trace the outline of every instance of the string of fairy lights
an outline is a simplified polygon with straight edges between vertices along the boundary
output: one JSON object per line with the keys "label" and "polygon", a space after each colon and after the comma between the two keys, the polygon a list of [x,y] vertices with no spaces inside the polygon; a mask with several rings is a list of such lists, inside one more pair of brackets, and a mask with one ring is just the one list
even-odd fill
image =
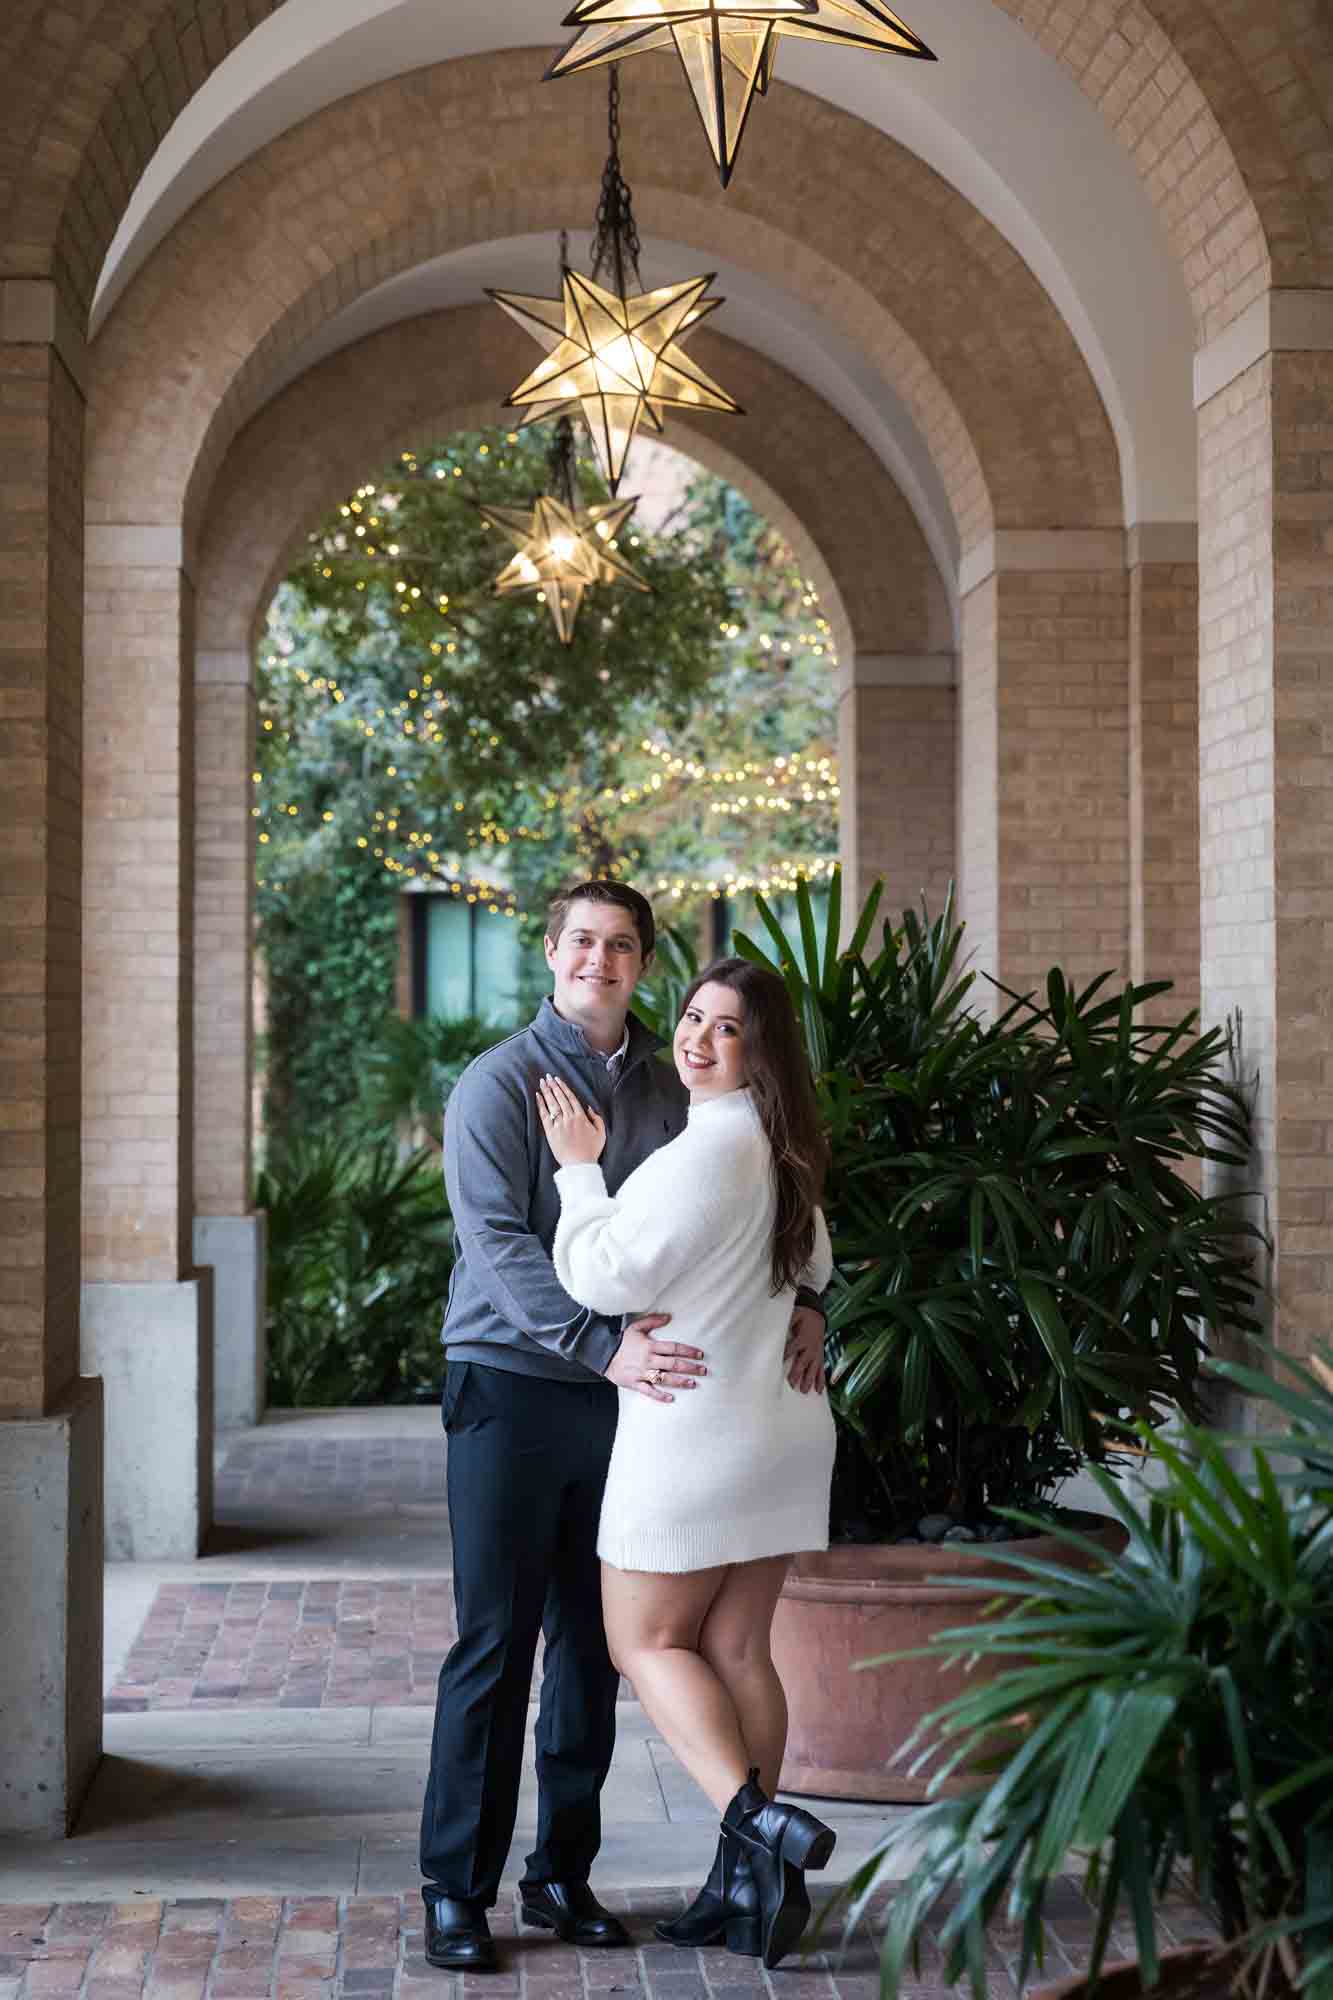
{"label": "string of fairy lights", "polygon": [[[367,482],[339,507],[339,514],[352,528],[352,543],[341,536],[332,551],[326,546],[315,553],[311,566],[326,581],[335,575],[335,564],[344,560],[410,560],[383,517],[396,511],[401,499],[391,491]],[[831,667],[838,663],[830,621],[816,610],[820,600],[813,581],[806,577],[800,601],[803,609],[815,612],[812,629],[785,639],[766,632],[758,635],[760,651],[788,658],[807,647],[814,658],[827,659]],[[447,619],[461,609],[447,592],[429,590],[401,572],[388,579],[399,616],[430,612]],[[428,641],[430,655],[440,659],[458,653],[458,640],[450,628],[449,636]],[[463,477],[462,465],[433,466],[433,478]],[[421,478],[421,467],[414,454],[401,453],[404,473]],[[719,630],[723,637],[738,639],[745,628],[733,621],[720,621]],[[629,548],[641,547],[641,537],[636,532],[626,537]],[[484,442],[477,446],[478,456],[488,456],[492,448]],[[357,578],[353,588],[364,593],[367,579]],[[365,512],[372,502],[382,510],[379,514]],[[508,442],[517,443],[517,433],[509,433]],[[423,676],[427,688],[431,677]]]}
{"label": "string of fairy lights", "polygon": [[[403,811],[377,809],[367,830],[356,835],[354,845],[380,863],[388,874],[410,880],[433,881],[471,905],[480,905],[490,914],[528,922],[512,888],[463,869],[463,863],[437,846],[439,834],[405,824]],[[676,901],[688,895],[723,896],[755,891],[767,895],[794,891],[799,881],[814,883],[829,876],[837,865],[836,856],[783,857],[765,870],[748,872],[727,867],[706,875],[659,875],[656,889]],[[490,819],[464,830],[469,845],[505,847],[514,839],[542,840],[541,830],[522,825],[512,830]],[[252,817],[264,822],[302,818],[302,806],[288,799],[251,807]],[[613,878],[640,855],[637,848],[597,874]],[[782,761],[789,766],[802,761],[812,769],[831,768],[831,758]],[[317,814],[320,825],[335,825],[339,815],[326,807]],[[271,845],[273,833],[265,822],[256,834],[260,847]],[[550,802],[569,807],[578,795],[549,794]],[[817,797],[837,797],[837,786],[816,792]],[[704,773],[703,781],[724,780],[724,773]],[[255,771],[251,781],[263,785],[264,773]],[[465,808],[462,800],[453,802],[455,812]]]}
{"label": "string of fairy lights", "polygon": [[[326,580],[341,561],[383,563],[389,574],[375,578],[400,617],[425,615],[442,622],[423,646],[423,660],[429,660],[399,700],[362,711],[335,676],[292,665],[294,682],[310,700],[342,711],[342,726],[384,754],[383,776],[411,784],[411,773],[392,760],[415,749],[440,746],[463,730],[482,753],[500,740],[482,724],[464,718],[439,682],[448,658],[458,652],[457,604],[448,593],[413,580],[411,552],[404,549],[394,519],[402,498],[389,486],[365,481],[337,508],[341,528],[314,551],[313,568]],[[647,778],[607,787],[588,799],[575,789],[547,792],[542,807],[570,813],[573,833],[588,807],[663,805],[696,788],[729,795],[709,798],[705,811],[718,819],[771,818],[838,801],[836,762],[829,756],[791,754],[710,767],[659,737],[636,745],[657,766]],[[550,835],[540,827],[485,818],[469,823],[467,799],[455,798],[444,807],[459,817],[456,842],[409,823],[410,808],[380,809],[354,834],[355,845],[395,877],[433,883],[497,916],[527,921],[512,889],[477,872],[468,872],[452,847],[503,849],[515,841],[544,841]],[[758,871],[720,867],[710,874],[667,874],[658,881],[659,892],[672,896],[791,891],[800,880],[819,881],[837,864],[829,856],[779,856]],[[801,578],[801,609],[813,613],[809,629],[790,634],[759,633],[758,648],[779,658],[801,652],[837,664],[832,634],[812,580]],[[293,799],[257,797],[251,809],[261,849],[272,845],[279,824],[309,822],[307,809]],[[411,450],[400,453],[401,476],[439,480],[464,477],[464,467],[455,461],[426,464]],[[633,847],[597,872],[616,876],[643,858]],[[272,716],[260,719],[263,736],[291,741]],[[740,639],[743,625],[725,620],[719,627],[723,638]],[[319,824],[333,826],[340,815],[328,807],[319,812]],[[266,656],[270,669],[279,666],[289,646]],[[266,786],[265,773],[252,772],[255,787]],[[476,446],[480,458],[492,455],[484,440]],[[364,593],[368,579],[357,576],[353,588]]]}

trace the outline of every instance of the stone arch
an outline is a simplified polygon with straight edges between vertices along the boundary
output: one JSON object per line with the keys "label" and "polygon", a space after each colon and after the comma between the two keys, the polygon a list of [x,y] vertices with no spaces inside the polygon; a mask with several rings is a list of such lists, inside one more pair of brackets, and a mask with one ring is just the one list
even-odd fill
{"label": "stone arch", "polygon": [[[259,616],[315,517],[352,482],[422,437],[492,423],[528,352],[524,335],[488,306],[468,306],[402,321],[334,353],[280,392],[236,438],[215,483],[197,561],[195,689],[193,1172],[196,1246],[218,1274],[214,1383],[223,1421],[252,1421],[262,1366],[252,1272],[259,1224],[250,1213],[251,771],[254,734],[252,663]],[[919,524],[887,473],[860,438],[811,391],[757,351],[704,329],[693,345],[703,365],[731,383],[751,417],[720,452],[706,420],[668,430],[668,439],[748,485],[758,505],[772,498],[827,603],[843,653],[843,739],[855,755],[858,708],[891,709],[920,752],[911,780],[897,787],[897,822],[874,794],[865,800],[870,845],[848,826],[843,852],[865,875],[928,854],[943,883],[950,871],[953,806],[953,694],[946,655],[931,685],[856,687],[855,659],[902,660],[919,670],[937,635],[942,588]],[[851,807],[861,805],[852,770]]]}
{"label": "stone arch", "polygon": [[[264,603],[292,561],[310,521],[352,478],[436,427],[456,430],[500,421],[503,398],[530,360],[531,343],[487,304],[424,315],[371,335],[318,363],[273,399],[236,439],[217,478],[199,551],[196,641],[203,652],[246,648]],[[918,523],[891,478],[855,432],[812,391],[758,351],[705,328],[690,344],[703,366],[730,385],[754,421],[736,423],[721,451],[742,482],[749,474],[781,504],[804,561],[819,565],[831,592],[840,654],[926,651],[933,562]],[[691,455],[707,448],[718,421],[674,412],[668,437]]]}
{"label": "stone arch", "polygon": [[1233,0],[1092,0],[1076,9],[1048,0],[995,0],[1071,73],[1129,152],[1183,270],[1201,344],[1214,337],[1267,287],[1333,287],[1333,234],[1328,218],[1327,173],[1333,134],[1333,26],[1315,0],[1273,0],[1261,10]]}
{"label": "stone arch", "polygon": [[[1333,31],[1314,0],[1274,0],[1256,22],[1236,0],[1097,0],[1075,11],[1052,0],[994,0],[1075,78],[1126,147],[1185,270],[1203,340],[1237,316],[1262,281],[1294,287],[1333,284],[1333,248],[1325,218],[1329,85],[1333,69]],[[28,89],[6,136],[0,184],[15,222],[4,274],[54,277],[76,312],[84,310],[128,194],[169,124],[235,44],[272,11],[271,0],[252,0],[244,12],[219,0],[106,0],[56,12],[33,0],[18,0],[2,44],[10,75],[23,75]]]}
{"label": "stone arch", "polygon": [[0,155],[0,209],[11,216],[10,241],[0,251],[0,276],[53,278],[67,306],[83,323],[108,246],[138,179],[170,125],[225,56],[280,4],[280,0],[249,0],[243,9],[221,0],[79,0],[57,10],[41,0],[20,0],[8,13],[0,47],[7,76],[24,78],[24,94],[11,97]]}
{"label": "stone arch", "polygon": [[[528,50],[438,65],[344,99],[271,145],[196,206],[138,274],[91,349],[89,521],[117,518],[130,503],[138,520],[181,522],[188,488],[187,531],[224,448],[303,336],[345,302],[400,269],[469,242],[555,227],[586,212],[604,148],[602,101],[594,80],[564,100],[528,80]],[[882,134],[796,90],[778,94],[752,141],[751,174],[724,199],[701,159],[672,160],[669,187],[659,163],[669,156],[678,105],[669,81],[650,76],[626,84],[631,173],[643,224],[754,266],[759,259],[791,290],[829,315],[882,370],[908,369],[900,388],[937,456],[967,546],[995,525],[1116,527],[1123,520],[1118,459],[1104,408],[1072,337],[1035,279],[995,229],[941,180]],[[824,180],[799,203],[788,197],[788,161],[818,156],[840,201],[830,210]]]}

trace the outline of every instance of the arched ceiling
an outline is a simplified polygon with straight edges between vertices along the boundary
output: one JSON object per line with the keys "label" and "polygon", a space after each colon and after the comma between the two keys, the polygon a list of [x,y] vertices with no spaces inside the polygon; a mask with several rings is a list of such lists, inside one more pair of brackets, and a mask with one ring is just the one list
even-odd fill
{"label": "arched ceiling", "polygon": [[[87,504],[90,521],[162,522],[194,538],[213,473],[230,438],[264,404],[288,359],[376,285],[499,238],[546,234],[582,221],[592,206],[605,152],[605,100],[595,77],[558,92],[539,82],[527,47],[447,60],[345,95],[277,137],[201,197],[145,262],[93,341],[89,356]],[[1124,520],[1121,464],[1109,417],[1074,336],[1028,265],[964,196],[890,136],[815,94],[777,84],[747,145],[747,175],[724,196],[703,148],[682,146],[680,87],[670,66],[644,63],[625,78],[627,154],[642,227],[751,272],[806,305],[817,323],[836,325],[910,408],[948,492],[964,553],[993,528],[1118,527]]]}
{"label": "arched ceiling", "polygon": [[[338,350],[297,377],[236,437],[218,473],[198,566],[197,637],[202,651],[244,650],[276,582],[294,562],[308,527],[351,483],[390,459],[403,444],[494,421],[497,403],[527,349],[523,334],[488,305],[471,305],[397,322]],[[702,365],[732,382],[756,421],[720,442],[706,418],[670,422],[668,442],[734,481],[787,537],[820,593],[844,663],[859,652],[922,654],[942,640],[931,612],[937,583],[930,556],[904,499],[867,449],[850,436],[840,441],[837,462],[857,495],[850,510],[841,480],[812,463],[805,441],[814,428],[838,428],[838,419],[801,383],[733,339],[701,328],[696,348]]]}
{"label": "arched ceiling", "polygon": [[[642,263],[650,283],[666,283],[709,268],[717,270],[716,290],[727,302],[718,325],[733,338],[757,350],[820,393],[877,456],[910,504],[943,577],[953,586],[959,558],[957,531],[940,475],[902,401],[851,342],[801,300],[733,263],[662,238],[645,236]],[[547,296],[556,290],[554,247],[549,234],[500,239],[427,262],[380,285],[331,318],[288,359],[273,387],[276,393],[316,363],[345,346],[398,321],[475,302],[488,286]],[[576,266],[588,268],[588,235],[571,232],[570,255]],[[519,374],[527,371],[538,351],[520,346]],[[715,423],[718,446],[726,450],[728,423]]]}
{"label": "arched ceiling", "polygon": [[[1002,232],[1045,286],[1077,341],[1109,414],[1122,460],[1126,520],[1183,520],[1194,513],[1194,440],[1190,389],[1193,333],[1185,286],[1128,155],[1073,79],[991,0],[935,0],[917,24],[941,58],[935,66],[864,57],[812,43],[785,43],[780,77],[874,124],[916,152]],[[93,323],[99,325],[136,269],[200,195],[277,134],[341,97],[380,79],[454,56],[551,42],[559,16],[558,0],[450,0],[287,0],[222,62],[173,125],[139,184],[104,266]],[[776,287],[729,270],[725,326],[800,374],[859,429],[908,491],[937,555],[945,552],[923,444],[882,384],[859,380],[854,358]],[[457,302],[462,266],[402,275],[392,301],[404,313]],[[681,83],[682,143],[703,146]],[[343,331],[359,338],[377,322],[358,319]]]}

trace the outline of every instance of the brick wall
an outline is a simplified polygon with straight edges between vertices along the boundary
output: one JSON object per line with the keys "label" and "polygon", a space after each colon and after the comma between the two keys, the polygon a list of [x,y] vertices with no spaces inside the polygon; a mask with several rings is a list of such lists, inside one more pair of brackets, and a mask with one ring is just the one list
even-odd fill
{"label": "brick wall", "polygon": [[0,26],[0,50],[8,76],[22,76],[23,87],[10,92],[0,153],[0,212],[11,216],[11,242],[4,247],[1,269],[27,276],[52,276],[68,301],[83,309],[90,300],[107,250],[136,183],[175,119],[219,62],[273,10],[271,0],[74,0],[10,0]]}
{"label": "brick wall", "polygon": [[1000,964],[998,804],[999,688],[997,578],[992,574],[966,595],[962,605],[956,779],[959,912],[967,927],[967,947],[975,966],[994,972]]}
{"label": "brick wall", "polygon": [[1275,792],[1277,1209],[1280,1222],[1279,1329],[1284,1344],[1305,1352],[1311,1339],[1333,1340],[1333,767],[1333,392],[1333,353],[1274,355],[1271,365],[1273,452],[1273,736]]}
{"label": "brick wall", "polygon": [[971,592],[964,603],[960,808],[964,911],[977,964],[1021,990],[1042,983],[1048,969],[1057,962],[1080,981],[1108,969],[1122,976],[1128,971],[1128,580],[1124,571],[1006,571],[994,575]]}
{"label": "brick wall", "polygon": [[998,0],[1078,81],[1128,150],[1186,278],[1202,340],[1229,324],[1270,283],[1290,286],[1333,285],[1333,234],[1319,189],[1326,188],[1333,95],[1333,35],[1327,9],[1309,0],[1081,0]]}
{"label": "brick wall", "polygon": [[176,1280],[190,1264],[190,1112],[188,1084],[192,1035],[190,796],[192,684],[180,672],[192,642],[191,588],[177,567],[89,561],[86,582],[88,681],[84,834],[84,1278],[88,1281]]}
{"label": "brick wall", "polygon": [[1128,968],[1128,584],[1122,571],[1083,573],[1002,573],[998,579],[999,749],[998,756],[1001,962],[1006,980],[1020,988],[1041,981],[1050,966],[1059,962],[1076,979]]}
{"label": "brick wall", "polygon": [[923,893],[933,916],[941,911],[954,872],[956,690],[950,686],[856,686],[846,689],[839,707],[839,749],[845,890],[849,915],[857,910],[877,878],[885,880],[884,915],[895,915],[907,905],[918,907]]}
{"label": "brick wall", "polygon": [[47,1410],[78,1370],[79,1057],[80,845],[79,791],[82,718],[82,396],[52,345],[0,344],[0,453],[5,463],[0,518],[0,876],[0,1417]]}
{"label": "brick wall", "polygon": [[199,654],[196,665],[195,708],[196,820],[194,830],[194,1203],[199,1216],[247,1214],[251,1205],[251,1110],[253,1054],[251,975],[254,864],[252,772],[256,718],[247,652]]}
{"label": "brick wall", "polygon": [[1129,747],[1130,843],[1130,969],[1135,981],[1172,979],[1174,992],[1146,1004],[1145,1019],[1171,1021],[1199,1003],[1198,564],[1153,562],[1136,565],[1130,573]]}
{"label": "brick wall", "polygon": [[[1200,616],[1200,855],[1201,995],[1205,1026],[1232,1020],[1238,1033],[1238,1072],[1253,1087],[1255,1155],[1241,1183],[1261,1190],[1254,1218],[1270,1229],[1279,1222],[1274,1153],[1275,911],[1272,508],[1271,357],[1251,367],[1199,411],[1200,479],[1199,560]],[[1292,1139],[1322,1150],[1322,1133],[1304,1121]]]}

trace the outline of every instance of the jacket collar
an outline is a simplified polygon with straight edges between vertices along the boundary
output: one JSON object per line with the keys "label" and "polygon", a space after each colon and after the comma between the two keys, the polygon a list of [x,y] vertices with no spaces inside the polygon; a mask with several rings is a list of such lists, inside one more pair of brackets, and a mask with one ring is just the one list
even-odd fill
{"label": "jacket collar", "polygon": [[[601,1052],[593,1050],[582,1029],[559,1014],[549,996],[544,999],[531,1025],[533,1031],[540,1040],[583,1060],[605,1062]],[[621,1066],[622,1074],[663,1046],[659,1038],[631,1013],[627,1018],[628,1044]]]}

